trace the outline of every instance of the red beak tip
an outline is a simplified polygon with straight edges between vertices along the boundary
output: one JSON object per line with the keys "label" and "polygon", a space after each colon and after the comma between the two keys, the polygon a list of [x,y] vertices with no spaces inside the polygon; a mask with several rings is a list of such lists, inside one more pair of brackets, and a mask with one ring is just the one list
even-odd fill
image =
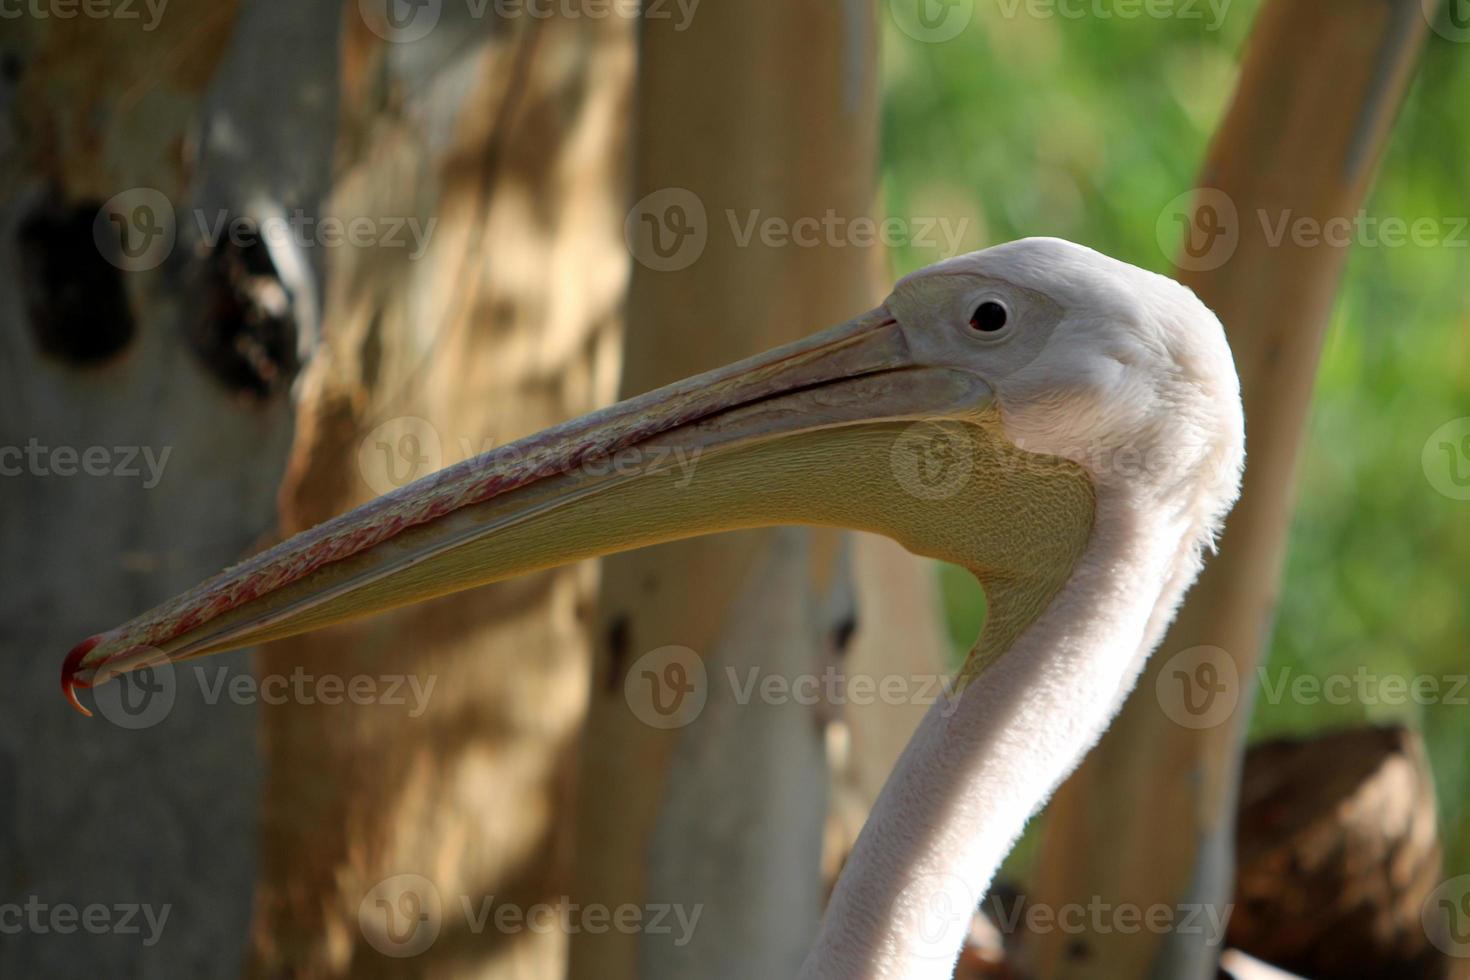
{"label": "red beak tip", "polygon": [[92,712],[82,705],[75,692],[76,687],[90,687],[90,684],[77,678],[76,675],[85,656],[99,643],[102,637],[99,633],[76,645],[68,654],[64,662],[61,673],[61,690],[68,701],[78,712],[87,717],[92,717]]}

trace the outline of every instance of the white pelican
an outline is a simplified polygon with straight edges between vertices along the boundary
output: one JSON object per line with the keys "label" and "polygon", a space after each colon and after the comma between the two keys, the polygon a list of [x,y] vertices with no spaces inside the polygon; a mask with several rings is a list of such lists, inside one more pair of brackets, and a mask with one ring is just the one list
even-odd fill
{"label": "white pelican", "polygon": [[[802,975],[818,979],[949,977],[966,929],[932,930],[936,900],[965,921],[1026,822],[1102,733],[1162,634],[1238,492],[1245,442],[1238,382],[1221,325],[1188,288],[1063,240],[1029,239],[950,259],[904,278],[877,309],[801,341],[638,397],[453,466],[290,539],[117,628],[82,642],[66,658],[61,681],[67,696],[133,668],[247,646],[565,562],[698,534],[772,524],[836,525],[887,534],[913,551],[969,567],[985,587],[990,609],[982,636],[960,671],[961,697],[931,709],[888,779],[838,883]],[[698,461],[692,483],[674,477],[673,448]],[[914,483],[916,468],[936,466],[939,483]]]}

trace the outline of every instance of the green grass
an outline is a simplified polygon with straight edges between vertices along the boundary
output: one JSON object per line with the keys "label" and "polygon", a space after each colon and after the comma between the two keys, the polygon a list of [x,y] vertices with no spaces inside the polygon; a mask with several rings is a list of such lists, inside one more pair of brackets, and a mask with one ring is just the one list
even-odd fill
{"label": "green grass", "polygon": [[[1259,2],[1236,0],[1217,32],[1200,21],[1003,17],[1001,0],[976,0],[974,19],[960,37],[939,45],[914,42],[885,18],[883,175],[888,211],[898,217],[969,219],[965,249],[1039,233],[1070,238],[1145,267],[1167,272],[1169,263],[1154,226],[1165,203],[1190,186],[1233,87],[1239,55]],[[1447,692],[1470,671],[1470,507],[1433,490],[1421,468],[1421,449],[1438,425],[1470,413],[1470,246],[1358,247],[1344,277],[1316,387],[1278,616],[1265,669],[1274,680],[1281,672],[1437,678]],[[1466,158],[1470,137],[1470,47],[1435,36],[1430,41],[1366,211],[1372,216],[1446,219],[1470,214]],[[1404,721],[1424,732],[1435,770],[1449,869],[1470,872],[1470,688],[1453,703],[1301,703],[1259,695],[1250,732],[1257,737],[1369,722]],[[979,591],[951,569],[941,579],[957,644],[969,644],[984,616]],[[931,248],[909,247],[894,252],[899,274],[942,257]]]}

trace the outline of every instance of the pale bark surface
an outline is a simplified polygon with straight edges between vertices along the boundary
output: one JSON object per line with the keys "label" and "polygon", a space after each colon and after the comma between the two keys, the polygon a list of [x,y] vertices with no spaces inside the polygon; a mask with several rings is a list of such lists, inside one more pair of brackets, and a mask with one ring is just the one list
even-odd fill
{"label": "pale bark surface", "polygon": [[[1202,172],[1179,275],[1224,322],[1242,381],[1249,452],[1243,492],[1214,556],[1116,722],[1051,805],[1031,899],[1057,910],[1070,903],[1227,910],[1233,875],[1232,845],[1240,753],[1258,664],[1268,639],[1279,584],[1300,450],[1315,371],[1347,249],[1271,240],[1266,231],[1287,214],[1320,222],[1359,211],[1428,29],[1419,0],[1275,0],[1264,6],[1248,47],[1237,91]],[[1035,976],[1065,978],[1130,976],[1180,980],[1213,976],[1216,951],[1204,946],[1205,931],[1110,930],[1074,935],[1058,930],[1027,938],[1027,966]],[[1180,673],[1211,686],[1179,689]]]}
{"label": "pale bark surface", "polygon": [[[201,241],[198,219],[257,214],[273,206],[317,209],[328,175],[338,14],[334,7],[261,0],[242,10],[230,3],[170,7],[159,20],[32,17],[6,20],[0,98],[0,446],[44,449],[36,463],[6,456],[0,559],[4,591],[0,645],[7,681],[0,689],[0,905],[39,903],[44,926],[0,937],[0,977],[238,977],[244,964],[256,857],[255,808],[260,779],[255,707],[224,699],[210,705],[194,673],[182,670],[117,685],[108,709],[89,721],[72,712],[58,696],[58,665],[69,646],[170,596],[252,549],[274,525],[274,497],[290,438],[289,382],[296,355],[309,352],[312,323],[310,292],[287,288],[287,302],[261,321],[251,298],[282,297],[282,270],[234,280],[242,253]],[[139,932],[57,932],[48,923],[51,909],[105,904],[112,924],[121,925],[119,906],[134,906]],[[174,244],[147,234],[102,248],[92,232],[102,203],[121,194],[116,213],[174,233]],[[260,110],[314,90],[290,117]],[[237,653],[212,668],[248,676],[249,658]],[[166,916],[154,943],[140,906]],[[91,472],[64,454],[94,451]]]}
{"label": "pale bark surface", "polygon": [[[633,25],[626,17],[527,18],[499,22],[492,6],[426,5],[437,19],[421,39],[408,42],[373,17],[373,4],[284,3],[170,7],[146,31],[138,21],[27,17],[6,37],[1,140],[5,196],[0,200],[1,447],[107,448],[105,475],[56,473],[56,456],[3,479],[4,648],[9,684],[0,690],[0,903],[147,905],[169,913],[157,943],[139,936],[25,931],[0,938],[0,976],[557,976],[565,961],[565,935],[521,930],[475,932],[462,912],[491,896],[524,909],[564,893],[570,763],[584,702],[591,567],[565,569],[305,639],[263,652],[256,676],[413,679],[430,693],[425,703],[326,706],[240,702],[204,687],[221,679],[251,681],[247,654],[176,668],[164,680],[144,674],[96,692],[148,710],[73,715],[57,687],[60,657],[85,635],[122,621],[268,543],[424,472],[595,407],[613,395],[628,258],[621,239]],[[434,941],[411,960],[385,955],[370,945],[371,888],[394,874],[419,874],[441,901]],[[222,219],[259,221],[300,210],[312,221],[367,219],[374,245],[205,241]],[[124,249],[108,263],[92,225],[103,202],[127,191],[121,216],[163,222],[176,235],[160,262],[144,268]],[[162,456],[155,475],[122,448]]]}
{"label": "pale bark surface", "polygon": [[[754,699],[739,705],[727,673],[791,676],[819,671],[839,603],[826,600],[843,586],[836,534],[784,529],[692,540],[606,560],[579,812],[575,901],[607,905],[670,903],[702,914],[691,941],[677,946],[676,936],[617,932],[573,936],[572,976],[594,978],[793,975],[816,928],[823,898],[820,871],[826,781],[820,712],[811,706]],[[704,239],[693,262],[661,272],[657,254],[642,253],[631,286],[622,392],[630,394],[767,349],[864,311],[875,301],[873,249],[741,240],[748,221],[870,215],[875,194],[876,18],[871,2],[752,2],[702,5],[683,31],[669,20],[645,20],[641,44],[633,222],[652,219],[673,250],[678,227],[696,227]],[[624,685],[643,656],[670,644],[690,648],[704,663],[709,703],[690,725],[669,731],[649,727],[633,710]]]}
{"label": "pale bark surface", "polygon": [[[296,442],[281,498],[287,530],[302,529],[414,477],[592,409],[612,396],[628,258],[621,241],[628,97],[633,63],[633,24],[620,16],[495,20],[493,6],[479,19],[461,5],[445,4],[432,31],[412,43],[391,44],[367,28],[351,3],[344,43],[343,104],[332,206],[338,213],[404,216],[437,223],[422,255],[380,248],[334,251],[328,271],[323,350],[305,379]],[[409,675],[432,694],[415,718],[412,705],[289,705],[265,710],[262,870],[254,929],[254,973],[259,976],[547,977],[560,975],[567,955],[565,933],[496,924],[503,905],[525,914],[564,895],[574,749],[584,710],[588,658],[584,635],[595,582],[591,565],[539,573],[273,645],[262,654],[263,670],[377,677]]]}

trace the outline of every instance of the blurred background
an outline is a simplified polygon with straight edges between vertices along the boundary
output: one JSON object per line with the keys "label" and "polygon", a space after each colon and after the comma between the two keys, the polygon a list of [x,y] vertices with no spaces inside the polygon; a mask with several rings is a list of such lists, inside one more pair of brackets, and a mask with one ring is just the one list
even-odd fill
{"label": "blurred background", "polygon": [[[1242,48],[1261,3],[1238,0],[1214,30],[1176,19],[977,17],[964,45],[918,43],[890,22],[884,46],[883,180],[888,207],[896,213],[943,213],[968,222],[964,251],[1030,234],[1074,239],[1142,267],[1169,272],[1174,242],[1159,243],[1153,221],[1180,189],[1191,186],[1235,87]],[[1429,435],[1470,405],[1470,341],[1461,279],[1470,271],[1470,245],[1357,247],[1347,261],[1313,392],[1280,601],[1263,668],[1269,676],[1352,674],[1361,665],[1380,676],[1459,676],[1470,667],[1470,608],[1456,572],[1470,552],[1470,522],[1462,502],[1426,490],[1420,456]],[[1450,94],[1470,79],[1464,49],[1437,33],[1430,37],[1390,138],[1375,186],[1362,206],[1368,219],[1445,217],[1469,210],[1458,158],[1470,141],[1470,117]],[[1454,867],[1470,867],[1470,713],[1453,704],[1381,697],[1373,704],[1351,696],[1316,702],[1258,696],[1248,731],[1253,740],[1368,723],[1405,723],[1422,732],[1433,763],[1445,838]],[[962,573],[943,570],[946,608],[956,651],[967,652],[983,613],[983,601]],[[897,275],[944,257],[938,250],[904,246],[893,256]]]}
{"label": "blurred background", "polygon": [[[838,322],[880,300],[897,277],[945,257],[1028,235],[1056,235],[1187,281],[1223,318],[1244,380],[1251,471],[1220,552],[1114,730],[1029,832],[978,914],[960,976],[1212,978],[1227,946],[1309,978],[1470,976],[1470,301],[1470,210],[1464,161],[1470,145],[1470,10],[1459,0],[796,0],[790,1],[237,0],[227,3],[30,0],[0,10],[0,335],[0,498],[4,503],[0,711],[0,977],[731,977],[792,975],[866,810],[941,679],[979,635],[985,598],[970,576],[867,536],[784,528],[680,543],[512,581],[176,671],[150,671],[94,692],[97,719],[75,716],[55,690],[64,651],[275,541],[437,469],[580,413]],[[738,699],[718,679],[751,670],[782,677],[902,678],[908,698]],[[676,662],[704,672],[698,705],[670,723],[630,679]],[[1022,908],[1104,910],[1077,931],[1010,914]],[[1171,676],[1225,678],[1201,714]],[[1168,928],[1121,929],[1118,912],[1167,907]],[[635,909],[629,928],[592,928],[587,909]]]}

